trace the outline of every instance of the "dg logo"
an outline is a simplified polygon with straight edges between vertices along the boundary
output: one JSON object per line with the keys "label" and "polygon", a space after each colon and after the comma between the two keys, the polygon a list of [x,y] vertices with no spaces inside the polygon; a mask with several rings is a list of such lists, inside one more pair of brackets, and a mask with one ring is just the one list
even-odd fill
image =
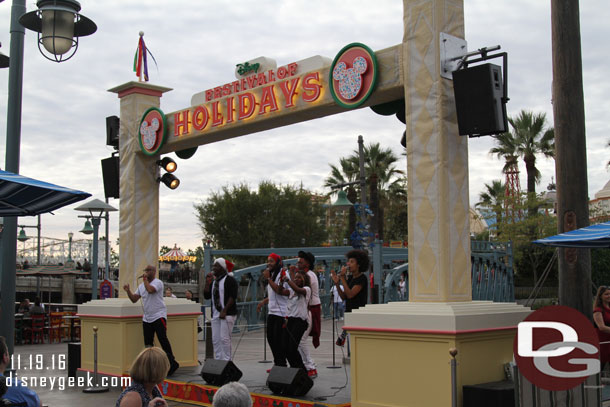
{"label": "dg logo", "polygon": [[352,43],[343,48],[336,56],[331,66],[330,71],[331,93],[336,103],[345,108],[354,108],[363,104],[368,98],[373,91],[376,84],[378,72],[376,57],[373,51],[365,45],[360,43]]}
{"label": "dg logo", "polygon": [[599,373],[600,369],[599,350],[599,339],[592,323],[581,313],[573,308],[565,306],[548,306],[535,311],[519,324],[513,347],[515,360],[520,371],[531,383],[540,388],[551,391],[568,390],[584,382],[589,376]]}

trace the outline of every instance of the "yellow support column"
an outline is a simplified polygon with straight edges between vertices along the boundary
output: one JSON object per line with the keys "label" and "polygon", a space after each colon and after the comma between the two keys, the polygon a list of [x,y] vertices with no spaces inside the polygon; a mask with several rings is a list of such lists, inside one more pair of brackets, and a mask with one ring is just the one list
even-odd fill
{"label": "yellow support column", "polygon": [[156,265],[158,260],[159,217],[159,185],[156,180],[157,176],[156,162],[159,158],[141,153],[138,138],[140,123],[143,114],[150,107],[160,107],[160,95],[172,89],[141,82],[129,82],[109,90],[120,97],[120,137],[119,141],[120,155],[120,256],[119,297],[127,297],[121,287],[128,282],[132,287],[136,286],[136,278],[141,275],[147,264]]}
{"label": "yellow support column", "polygon": [[[157,266],[159,251],[159,185],[157,181],[158,169],[156,163],[158,156],[147,156],[141,152],[138,140],[140,122],[143,114],[149,107],[159,107],[162,94],[172,89],[141,82],[129,82],[109,90],[120,97],[120,273],[118,290],[120,298],[92,301],[77,307],[82,321],[82,337],[81,358],[82,370],[93,370],[93,327],[98,326],[98,369],[102,374],[125,375],[137,355],[144,347],[142,328],[142,307],[141,302],[131,303],[122,287],[128,282],[134,291],[139,282],[137,278],[148,264]],[[198,365],[197,318],[200,313],[200,305],[184,299],[165,298],[168,316],[167,333],[176,359],[182,367]]]}
{"label": "yellow support column", "polygon": [[468,137],[459,137],[452,81],[440,76],[440,32],[464,38],[463,0],[404,0],[404,35],[402,47],[402,66],[406,114],[409,226],[409,302],[367,306],[346,316],[346,329],[350,332],[352,351],[351,369],[352,387],[351,402],[354,407],[393,406],[400,407],[451,406],[451,380],[449,348],[456,348],[458,367],[457,377],[458,405],[462,404],[462,385],[503,380],[503,365],[512,360],[512,343],[517,324],[529,314],[530,310],[515,304],[472,301],[469,221]]}

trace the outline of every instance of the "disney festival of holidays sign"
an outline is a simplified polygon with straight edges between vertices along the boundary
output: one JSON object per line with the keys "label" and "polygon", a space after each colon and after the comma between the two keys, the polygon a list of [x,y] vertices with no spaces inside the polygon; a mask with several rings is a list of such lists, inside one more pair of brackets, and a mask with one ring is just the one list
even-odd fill
{"label": "disney festival of holidays sign", "polygon": [[[205,102],[184,110],[173,113],[174,124],[173,135],[178,136],[188,135],[192,132],[203,132],[212,128],[266,115],[280,110],[293,108],[300,103],[312,103],[318,100],[324,87],[320,71],[309,72],[299,77],[299,64],[293,63],[275,69],[271,68],[261,72],[263,64],[250,62],[238,65],[238,71],[245,71],[248,76],[242,77],[235,81],[204,91]],[[248,67],[258,66],[258,72],[250,73]]]}
{"label": "disney festival of holidays sign", "polygon": [[[166,140],[161,134],[162,128],[166,132],[167,141],[172,149],[173,143],[185,145],[180,140],[191,140],[188,147],[244,134],[239,128],[245,123],[258,123],[251,132],[308,119],[304,116],[319,117],[337,112],[344,108],[354,108],[361,105],[369,96],[375,87],[377,75],[377,64],[374,52],[362,44],[354,43],[343,48],[331,63],[330,59],[317,56],[276,68],[275,61],[264,57],[238,64],[235,69],[236,80],[194,95],[191,101],[191,107],[170,113],[164,117],[156,121],[165,125],[153,126],[144,116],[141,123],[140,143],[143,151],[149,155],[158,153]],[[290,113],[299,113],[316,106],[317,114],[309,113],[297,119]],[[194,138],[201,135],[209,135],[223,133],[214,140]],[[152,137],[149,133],[158,127],[160,135]],[[276,120],[280,121],[273,125],[261,123]],[[147,139],[152,146],[145,148]],[[330,109],[324,113],[320,109]]]}

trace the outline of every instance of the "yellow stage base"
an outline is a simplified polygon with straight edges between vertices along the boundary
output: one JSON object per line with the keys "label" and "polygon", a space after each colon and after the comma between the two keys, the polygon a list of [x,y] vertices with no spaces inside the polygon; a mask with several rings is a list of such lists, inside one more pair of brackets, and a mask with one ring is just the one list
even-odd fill
{"label": "yellow stage base", "polygon": [[[144,347],[142,321],[142,306],[140,302],[134,303],[124,297],[115,299],[95,300],[78,306],[78,314],[81,320],[81,368],[92,371],[94,367],[94,326],[98,327],[98,372],[102,374],[122,376],[127,374],[134,359]],[[170,298],[164,298],[167,306],[168,319],[167,324],[167,333],[175,358],[182,367],[198,365],[197,324],[197,318],[200,314],[200,305],[186,299]],[[159,346],[155,335],[155,346]]]}
{"label": "yellow stage base", "polygon": [[530,314],[531,310],[513,303],[495,303],[483,301],[444,303],[402,302],[379,305],[370,305],[346,315],[345,329],[350,332],[351,360],[351,407],[395,406],[401,407],[451,406],[451,374],[449,348],[457,348],[457,376],[458,406],[462,406],[462,386],[472,384],[504,380],[504,364],[513,361],[512,347],[517,324]]}

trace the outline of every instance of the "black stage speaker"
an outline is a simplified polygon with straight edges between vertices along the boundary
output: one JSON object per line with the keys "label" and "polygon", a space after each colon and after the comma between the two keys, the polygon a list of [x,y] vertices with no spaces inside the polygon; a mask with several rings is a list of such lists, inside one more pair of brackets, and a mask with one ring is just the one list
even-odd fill
{"label": "black stage speaker", "polygon": [[101,161],[103,176],[104,189],[106,198],[119,198],[119,187],[120,171],[119,156],[113,156],[102,160]]}
{"label": "black stage speaker", "polygon": [[506,407],[514,407],[515,403],[514,398],[514,382],[507,380],[504,381],[494,382],[463,386],[463,407],[476,407],[483,406]]}
{"label": "black stage speaker", "polygon": [[110,116],[106,118],[107,141],[107,145],[112,146],[118,149],[119,145],[119,137],[120,121],[119,117],[115,116]]}
{"label": "black stage speaker", "polygon": [[508,131],[504,91],[501,68],[492,64],[484,64],[452,72],[458,124],[460,135],[478,136],[502,133]]}
{"label": "black stage speaker", "polygon": [[235,381],[239,381],[242,376],[242,373],[232,361],[209,359],[204,362],[201,372],[201,377],[209,384],[216,386],[221,386],[229,382]]}
{"label": "black stage speaker", "polygon": [[313,380],[310,378],[305,370],[300,368],[291,368],[287,367],[273,366],[268,376],[267,383],[267,387],[275,394],[286,396],[303,396],[310,390],[313,385]]}

